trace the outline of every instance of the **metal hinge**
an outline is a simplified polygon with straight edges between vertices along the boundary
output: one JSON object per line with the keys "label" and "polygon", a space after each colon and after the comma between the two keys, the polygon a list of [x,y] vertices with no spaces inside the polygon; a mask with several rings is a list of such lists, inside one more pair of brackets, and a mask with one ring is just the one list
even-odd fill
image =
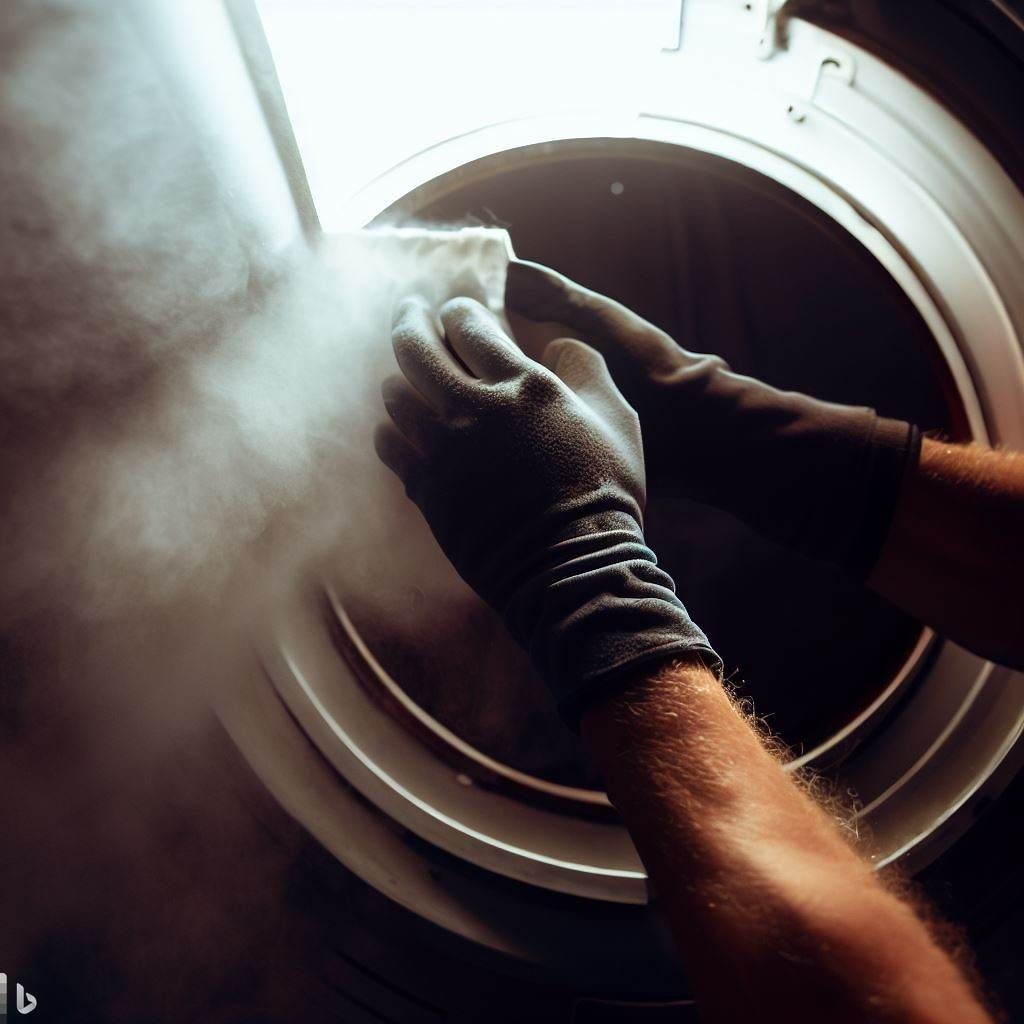
{"label": "metal hinge", "polygon": [[756,12],[761,25],[756,52],[761,60],[768,60],[780,49],[784,47],[784,29],[787,16],[786,8],[790,5],[791,0],[753,0],[743,5],[749,10]]}
{"label": "metal hinge", "polygon": [[684,0],[664,0],[665,16],[662,46],[662,51],[677,51],[681,48],[682,42],[684,11]]}
{"label": "metal hinge", "polygon": [[848,86],[853,86],[856,74],[856,62],[851,54],[837,49],[831,49],[824,53],[815,65],[814,76],[809,89],[806,100],[792,100],[787,109],[787,113],[794,122],[800,123],[805,120],[810,109],[816,105],[817,96],[823,77],[827,75],[838,79]]}
{"label": "metal hinge", "polygon": [[[746,11],[749,18],[756,21],[757,54],[762,59],[768,59],[784,45],[784,26],[787,14],[785,10],[793,0],[723,0],[711,0],[711,2],[724,5],[735,5],[736,9]],[[663,0],[664,18],[662,33],[662,51],[677,51],[682,47],[687,0]]]}

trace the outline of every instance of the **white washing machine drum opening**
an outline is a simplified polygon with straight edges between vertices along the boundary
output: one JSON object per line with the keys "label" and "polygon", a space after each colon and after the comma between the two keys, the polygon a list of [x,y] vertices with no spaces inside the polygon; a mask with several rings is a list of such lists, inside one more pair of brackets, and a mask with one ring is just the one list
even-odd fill
{"label": "white washing machine drum opening", "polygon": [[[517,255],[549,265],[631,307],[692,350],[720,353],[733,368],[779,386],[909,419],[929,431],[963,438],[967,430],[964,408],[940,351],[917,310],[877,260],[846,232],[809,203],[762,175],[708,154],[662,143],[605,138],[528,147],[472,163],[423,186],[380,216],[383,223],[496,224],[508,227]],[[906,684],[921,653],[922,627],[829,567],[811,563],[762,540],[732,517],[697,504],[660,499],[655,492],[648,503],[646,532],[663,565],[678,580],[685,603],[724,656],[727,675],[798,757],[827,744],[891,689],[897,675]],[[566,785],[597,784],[538,681],[486,608],[450,623],[450,635],[413,636],[393,631],[386,615],[394,594],[342,593],[348,614],[385,669],[423,709],[474,747],[516,769]],[[680,457],[700,439],[679,437]]]}
{"label": "white washing machine drum opening", "polygon": [[[722,352],[736,368],[839,401],[864,403],[948,434],[1024,447],[1024,366],[1018,329],[1024,322],[1024,197],[978,141],[941,106],[884,62],[805,22],[792,21],[785,48],[762,62],[745,42],[707,68],[696,28],[682,52],[660,56],[650,106],[639,113],[556,113],[482,127],[423,149],[367,184],[329,225],[346,230],[382,219],[507,223],[519,254],[547,262],[638,309],[689,347]],[[372,596],[345,593],[344,565],[327,565],[321,594],[300,593],[282,612],[264,649],[265,686],[224,716],[240,747],[280,802],[343,864],[377,890],[447,933],[567,983],[638,992],[673,989],[674,959],[648,902],[643,866],[539,693],[490,721],[444,682],[448,656],[408,649],[373,612]],[[858,795],[875,862],[923,866],[969,825],[973,808],[997,791],[1019,762],[1024,707],[1019,676],[937,638],[859,589],[762,543],[734,522],[694,506],[651,510],[651,541],[680,581],[688,604],[784,739]],[[497,628],[482,624],[436,647],[498,649]]]}

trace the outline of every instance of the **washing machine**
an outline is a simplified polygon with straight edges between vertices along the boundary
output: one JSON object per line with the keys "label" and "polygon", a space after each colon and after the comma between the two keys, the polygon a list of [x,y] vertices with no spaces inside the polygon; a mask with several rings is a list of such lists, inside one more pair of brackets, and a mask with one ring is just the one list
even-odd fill
{"label": "washing machine", "polygon": [[[1016,4],[994,0],[652,0],[533,3],[230,0],[213,5],[150,5],[147,28],[241,199],[273,245],[301,236],[313,247],[369,226],[473,226],[506,229],[515,250],[627,303],[692,349],[720,352],[735,367],[778,385],[912,419],[934,435],[1024,449],[1024,17]],[[561,728],[541,687],[488,612],[461,593],[424,640],[400,624],[434,603],[429,586],[382,579],[379,594],[352,583],[341,552],[301,579],[258,631],[251,675],[219,711],[269,844],[290,843],[297,912],[312,921],[325,949],[295,996],[297,1018],[365,1022],[686,1020],[697,1012],[634,848],[572,737]],[[913,875],[945,913],[966,927],[986,980],[1011,1012],[1024,1012],[1012,951],[1024,926],[1015,817],[1020,808],[1024,678],[945,639],[829,569],[787,554],[716,511],[682,503],[649,509],[651,542],[684,588],[687,605],[721,650],[735,687],[791,751],[790,767],[814,769],[848,797],[876,867]],[[440,557],[423,570],[428,579],[447,571]],[[770,633],[757,609],[774,608]]]}

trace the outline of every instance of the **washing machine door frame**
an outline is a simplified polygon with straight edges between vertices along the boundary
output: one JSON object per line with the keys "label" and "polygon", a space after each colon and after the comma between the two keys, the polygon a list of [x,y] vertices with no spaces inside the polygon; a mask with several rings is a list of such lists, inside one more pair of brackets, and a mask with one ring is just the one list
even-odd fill
{"label": "washing machine door frame", "polygon": [[[761,5],[735,5],[735,32],[722,36],[722,7],[717,0],[690,0],[678,47],[666,47],[646,86],[650,103],[633,111],[552,113],[484,127],[413,154],[353,196],[338,227],[359,228],[411,192],[458,169],[506,153],[582,140],[614,139],[659,142],[715,154],[773,179],[813,203],[865,245],[890,272],[928,323],[956,381],[975,438],[1024,449],[1024,363],[1020,339],[1024,316],[1024,196],[990,153],[946,108],[891,65],[849,40],[797,16],[770,23]],[[500,899],[479,898],[487,913],[456,912],[419,870],[403,877],[387,830],[366,827],[358,844],[346,828],[323,817],[329,791],[358,790],[391,820],[428,840],[418,855],[429,862],[431,846],[514,879],[611,903],[645,901],[643,870],[616,838],[613,859],[563,860],[485,836],[482,843],[444,815],[371,759],[356,739],[338,740],[347,727],[323,702],[332,687],[347,685],[335,669],[329,684],[309,673],[310,649],[292,628],[302,617],[292,618],[265,659],[261,693],[224,710],[228,727],[270,789],[347,867],[417,913],[490,948],[533,957],[501,930],[510,918]],[[969,825],[971,806],[997,792],[1021,764],[1024,700],[1021,674],[995,666],[946,641],[938,645],[923,681],[877,734],[862,742],[846,767],[848,781],[865,799],[860,814],[876,837],[876,863],[900,859],[913,869],[926,863]],[[315,786],[299,766],[315,749],[338,771],[336,777],[319,765]],[[774,25],[771,47],[761,42],[766,24]]]}

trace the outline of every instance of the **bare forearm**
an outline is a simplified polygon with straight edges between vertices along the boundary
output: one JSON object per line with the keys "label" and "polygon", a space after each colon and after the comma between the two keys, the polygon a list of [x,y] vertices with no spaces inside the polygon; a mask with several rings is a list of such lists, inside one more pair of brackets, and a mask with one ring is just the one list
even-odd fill
{"label": "bare forearm", "polygon": [[917,472],[908,479],[885,547],[870,580],[873,589],[942,633],[987,657],[1017,667],[1024,667],[1024,600],[1021,582],[1024,566],[1024,455],[987,449],[979,446],[948,445],[925,439]]}
{"label": "bare forearm", "polygon": [[711,673],[697,663],[668,665],[622,694],[592,708],[582,721],[583,737],[604,775],[608,791],[637,844],[693,979],[707,1020],[771,1019],[767,1007],[784,1007],[787,1021],[988,1021],[954,964],[937,948],[912,910],[882,888],[867,865],[853,852],[836,825],[785,772]]}

